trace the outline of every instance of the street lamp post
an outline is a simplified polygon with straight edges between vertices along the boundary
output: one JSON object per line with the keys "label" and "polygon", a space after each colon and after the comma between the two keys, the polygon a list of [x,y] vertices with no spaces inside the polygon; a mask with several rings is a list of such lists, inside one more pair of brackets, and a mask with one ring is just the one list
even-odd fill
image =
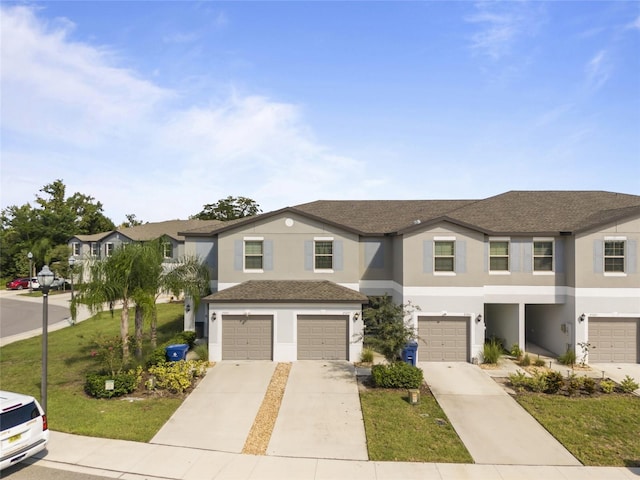
{"label": "street lamp post", "polygon": [[32,282],[33,275],[32,264],[33,255],[32,252],[28,252],[27,256],[29,260],[29,275],[28,273],[29,281],[29,289],[30,293],[33,291]]}
{"label": "street lamp post", "polygon": [[43,295],[43,310],[42,333],[42,367],[41,390],[41,406],[47,414],[47,391],[48,339],[48,296],[50,287],[53,282],[54,276],[53,272],[49,269],[48,265],[45,265],[37,276]]}
{"label": "street lamp post", "polygon": [[71,256],[70,258],[69,256],[68,262],[70,267],[71,283],[71,299],[73,302],[74,296],[74,273],[73,268],[76,260],[75,257]]}

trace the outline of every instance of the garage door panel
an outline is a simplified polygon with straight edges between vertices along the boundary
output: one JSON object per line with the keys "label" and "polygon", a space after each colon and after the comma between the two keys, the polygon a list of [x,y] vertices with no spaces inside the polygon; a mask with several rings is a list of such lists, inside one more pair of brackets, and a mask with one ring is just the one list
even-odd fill
{"label": "garage door panel", "polygon": [[419,337],[418,356],[421,361],[468,361],[468,318],[464,317],[419,317],[418,322],[418,331]]}
{"label": "garage door panel", "polygon": [[589,350],[589,361],[593,363],[605,363],[609,362],[616,363],[636,363],[640,362],[640,358],[639,347],[640,343],[638,339],[640,327],[640,319],[631,318],[627,319],[613,318],[595,318],[589,320],[589,342],[592,346]]}
{"label": "garage door panel", "polygon": [[348,360],[348,316],[344,315],[329,315],[325,316],[311,315],[299,315],[297,320],[298,328],[298,359],[303,360]]}
{"label": "garage door panel", "polygon": [[222,318],[222,360],[271,360],[273,347],[273,318],[269,316],[224,315]]}

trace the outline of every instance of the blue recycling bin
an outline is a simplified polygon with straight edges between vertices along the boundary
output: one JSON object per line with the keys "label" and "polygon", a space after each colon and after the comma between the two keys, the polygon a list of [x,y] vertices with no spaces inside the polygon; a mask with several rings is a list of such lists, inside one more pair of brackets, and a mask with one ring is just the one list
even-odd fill
{"label": "blue recycling bin", "polygon": [[165,350],[168,361],[176,361],[185,360],[187,352],[190,347],[186,344],[174,344],[166,347]]}
{"label": "blue recycling bin", "polygon": [[412,341],[405,345],[402,351],[402,360],[407,363],[413,366],[416,366],[416,358],[418,343],[414,341]]}

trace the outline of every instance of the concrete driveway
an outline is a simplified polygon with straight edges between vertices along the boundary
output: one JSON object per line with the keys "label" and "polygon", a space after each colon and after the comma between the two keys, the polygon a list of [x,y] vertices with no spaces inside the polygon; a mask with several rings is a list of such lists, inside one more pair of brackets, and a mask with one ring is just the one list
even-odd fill
{"label": "concrete driveway", "polygon": [[[601,363],[591,364],[588,365],[593,369],[599,371],[604,372],[604,376],[609,378],[618,383],[620,383],[627,375],[635,380],[640,385],[640,364],[622,363]],[[640,388],[633,393],[640,396]]]}
{"label": "concrete driveway", "polygon": [[153,438],[149,443],[187,447],[236,453],[241,453],[245,442],[264,397],[277,363],[269,361],[244,361],[232,362],[218,362],[213,368],[209,369],[206,375],[169,420]]}
{"label": "concrete driveway", "polygon": [[347,362],[335,361],[299,361],[293,362],[283,400],[267,451],[267,455],[334,459],[367,460],[368,456],[364,426],[355,373],[355,367]]}
{"label": "concrete driveway", "polygon": [[569,452],[494,381],[477,366],[466,363],[444,363],[435,362],[418,364],[424,373],[424,377],[432,392],[474,460],[477,464],[518,465],[582,465]]}

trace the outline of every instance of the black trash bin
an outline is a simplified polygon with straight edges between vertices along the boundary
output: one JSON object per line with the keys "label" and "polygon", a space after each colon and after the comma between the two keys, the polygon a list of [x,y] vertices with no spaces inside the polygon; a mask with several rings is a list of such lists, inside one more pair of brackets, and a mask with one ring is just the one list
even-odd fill
{"label": "black trash bin", "polygon": [[185,360],[187,352],[190,347],[186,344],[174,344],[166,347],[165,350],[168,361],[176,361]]}
{"label": "black trash bin", "polygon": [[416,366],[416,358],[418,343],[414,341],[412,341],[405,345],[402,351],[402,360],[407,363],[413,366]]}

